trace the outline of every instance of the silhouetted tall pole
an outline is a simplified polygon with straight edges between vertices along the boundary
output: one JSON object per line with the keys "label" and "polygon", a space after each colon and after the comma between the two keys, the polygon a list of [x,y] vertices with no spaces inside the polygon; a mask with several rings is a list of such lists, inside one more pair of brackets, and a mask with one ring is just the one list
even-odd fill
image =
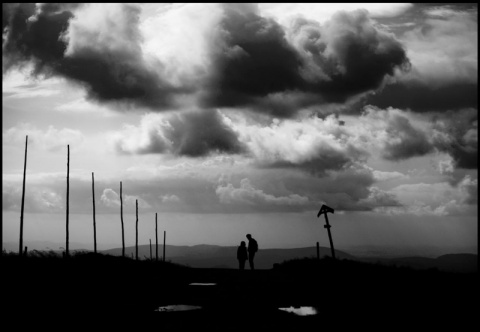
{"label": "silhouetted tall pole", "polygon": [[151,239],[149,239],[150,243],[150,260],[152,260],[152,248]]}
{"label": "silhouetted tall pole", "polygon": [[166,231],[164,231],[164,235],[163,248],[163,262],[165,262],[165,251],[166,235]]}
{"label": "silhouetted tall pole", "polygon": [[138,200],[136,200],[136,260],[138,260]]}
{"label": "silhouetted tall pole", "polygon": [[158,229],[157,216],[157,212],[155,215],[155,224],[156,240],[156,261],[158,261]]}
{"label": "silhouetted tall pole", "polygon": [[27,134],[26,138],[25,149],[24,168],[23,179],[22,194],[21,209],[20,224],[20,228],[19,249],[19,256],[22,256],[23,248],[23,231],[24,211],[24,204],[25,192],[26,174],[27,154],[28,136]]}
{"label": "silhouetted tall pole", "polygon": [[125,257],[125,248],[124,231],[123,213],[123,207],[122,190],[122,182],[120,182],[120,194],[121,212],[121,220],[122,238],[122,257]]}
{"label": "silhouetted tall pole", "polygon": [[96,229],[95,210],[95,203],[94,184],[94,172],[92,172],[92,192],[93,210],[93,220],[94,238],[94,253],[97,253],[96,233]]}
{"label": "silhouetted tall pole", "polygon": [[324,214],[325,216],[326,225],[324,225],[324,228],[326,228],[328,232],[329,239],[331,248],[332,258],[335,259],[335,254],[331,232],[330,230],[331,226],[329,223],[327,213],[329,212],[334,213],[334,209],[331,208],[323,204],[317,215],[318,218],[321,214]]}
{"label": "silhouetted tall pole", "polygon": [[331,226],[332,225],[329,225],[327,213],[325,213],[326,226],[325,224],[324,227],[325,228],[326,228],[328,232],[329,240],[331,248],[332,257],[335,259],[335,253],[333,243],[331,232],[330,230]]}
{"label": "silhouetted tall pole", "polygon": [[65,256],[68,257],[69,255],[69,145],[67,145],[67,183],[66,202],[66,251]]}
{"label": "silhouetted tall pole", "polygon": [[316,247],[317,259],[320,259],[319,246],[319,242],[316,242]]}

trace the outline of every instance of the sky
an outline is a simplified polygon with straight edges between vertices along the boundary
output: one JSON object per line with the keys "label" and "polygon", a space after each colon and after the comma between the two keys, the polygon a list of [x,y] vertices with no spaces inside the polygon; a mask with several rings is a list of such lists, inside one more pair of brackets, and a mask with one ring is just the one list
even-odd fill
{"label": "sky", "polygon": [[323,203],[335,210],[328,215],[336,250],[365,245],[415,250],[431,246],[452,251],[478,252],[478,108],[477,104],[478,48],[477,4],[396,4],[392,3],[274,4],[151,4],[3,4],[2,65],[2,237],[3,243],[19,243],[25,141],[28,134],[24,229],[24,245],[37,241],[66,242],[66,208],[67,144],[70,149],[69,238],[83,248],[93,249],[92,176],[94,172],[97,245],[101,250],[121,246],[120,181],[122,186],[126,246],[135,245],[136,201],[139,215],[139,245],[155,241],[155,217],[157,213],[159,239],[166,230],[167,244],[182,245],[205,244],[235,246],[250,232],[262,248],[286,248],[329,245],[324,217],[316,218]]}

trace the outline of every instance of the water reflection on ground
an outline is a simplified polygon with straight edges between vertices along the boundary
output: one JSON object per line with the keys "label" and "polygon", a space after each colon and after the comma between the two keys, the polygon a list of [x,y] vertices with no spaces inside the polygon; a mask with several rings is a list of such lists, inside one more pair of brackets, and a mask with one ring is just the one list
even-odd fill
{"label": "water reflection on ground", "polygon": [[281,310],[293,313],[300,316],[316,315],[318,313],[316,309],[313,307],[296,307],[290,306],[292,307],[284,308],[279,308],[279,310]]}
{"label": "water reflection on ground", "polygon": [[216,283],[190,283],[189,286],[212,286],[216,285]]}
{"label": "water reflection on ground", "polygon": [[166,306],[160,307],[154,311],[165,312],[182,311],[195,310],[203,308],[201,306],[183,305],[170,305]]}

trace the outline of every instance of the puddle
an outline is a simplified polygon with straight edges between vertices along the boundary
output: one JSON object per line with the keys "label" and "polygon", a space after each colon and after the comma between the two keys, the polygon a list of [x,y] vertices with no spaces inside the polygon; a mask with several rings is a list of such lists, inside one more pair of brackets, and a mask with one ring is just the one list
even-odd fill
{"label": "puddle", "polygon": [[169,306],[160,307],[154,311],[165,312],[184,311],[193,310],[197,310],[202,308],[201,306],[183,305],[167,305]]}
{"label": "puddle", "polygon": [[189,286],[212,286],[216,285],[216,283],[190,283]]}
{"label": "puddle", "polygon": [[279,308],[279,310],[282,310],[288,312],[293,313],[300,316],[316,315],[317,314],[317,310],[313,307],[294,307],[292,306],[288,308]]}

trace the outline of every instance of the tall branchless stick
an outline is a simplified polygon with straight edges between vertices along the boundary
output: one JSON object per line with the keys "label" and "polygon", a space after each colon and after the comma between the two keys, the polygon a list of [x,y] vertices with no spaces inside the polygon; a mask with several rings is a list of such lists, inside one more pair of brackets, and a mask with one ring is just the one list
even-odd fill
{"label": "tall branchless stick", "polygon": [[163,248],[163,262],[165,262],[165,249],[166,235],[166,231],[164,231],[164,235]]}
{"label": "tall branchless stick", "polygon": [[138,260],[138,200],[136,200],[136,260]]}
{"label": "tall branchless stick", "polygon": [[155,224],[156,240],[156,261],[158,261],[158,229],[157,216],[157,212],[155,215]]}
{"label": "tall branchless stick", "polygon": [[152,260],[152,248],[151,239],[149,239],[150,243],[150,260]]}
{"label": "tall branchless stick", "polygon": [[321,214],[324,214],[325,215],[325,219],[326,225],[324,225],[324,228],[326,228],[328,232],[329,240],[331,248],[331,250],[332,258],[335,259],[335,252],[333,244],[333,242],[330,229],[331,227],[331,225],[329,223],[327,214],[328,212],[333,213],[334,213],[334,209],[325,205],[322,205],[322,206],[317,215],[317,219]]}
{"label": "tall branchless stick", "polygon": [[125,248],[124,231],[123,214],[123,207],[122,190],[122,182],[120,182],[120,193],[121,211],[121,220],[122,238],[122,257],[125,257]]}
{"label": "tall branchless stick", "polygon": [[93,221],[94,239],[94,253],[97,253],[97,249],[96,234],[96,229],[95,210],[95,203],[94,184],[94,174],[92,171],[92,192],[93,210]]}
{"label": "tall branchless stick", "polygon": [[19,250],[19,256],[22,256],[23,248],[23,230],[24,210],[24,204],[25,192],[26,174],[27,154],[28,136],[27,134],[26,138],[25,151],[24,166],[22,194],[21,208],[20,225],[20,229]]}
{"label": "tall branchless stick", "polygon": [[67,258],[69,255],[69,154],[70,156],[69,149],[69,145],[67,145],[67,183],[66,202],[66,255]]}

